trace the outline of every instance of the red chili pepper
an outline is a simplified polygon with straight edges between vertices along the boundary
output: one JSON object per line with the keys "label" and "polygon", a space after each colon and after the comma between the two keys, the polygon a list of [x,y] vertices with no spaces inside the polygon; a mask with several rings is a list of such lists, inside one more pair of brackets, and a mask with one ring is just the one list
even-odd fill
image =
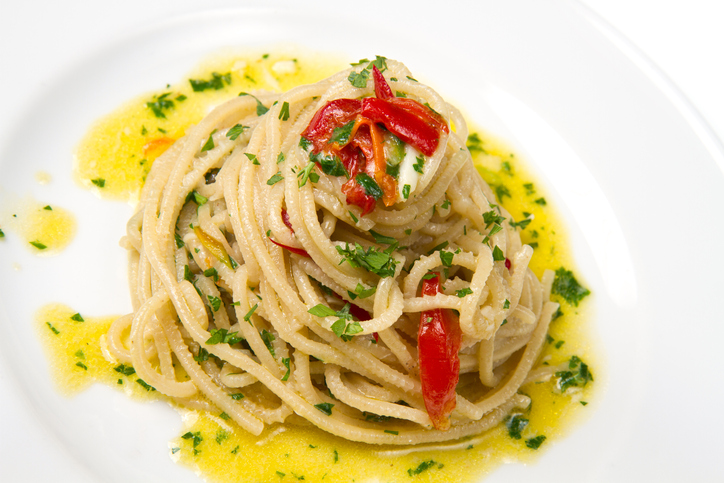
{"label": "red chili pepper", "polygon": [[294,247],[289,246],[279,243],[274,240],[270,238],[269,239],[270,241],[276,245],[285,249],[291,252],[304,257],[311,258],[311,257],[305,250]]}
{"label": "red chili pepper", "polygon": [[305,130],[302,135],[314,144],[314,152],[319,152],[328,147],[328,142],[333,132],[335,127],[340,127],[355,119],[361,110],[361,101],[358,99],[347,99],[343,98],[334,100],[329,102],[316,113]]}
{"label": "red chili pepper", "polygon": [[347,203],[362,208],[361,217],[373,211],[376,205],[376,199],[366,193],[365,189],[356,182],[355,178],[351,178],[342,186],[341,191],[346,195]]}
{"label": "red chili pepper", "polygon": [[439,132],[433,127],[417,116],[392,103],[385,100],[374,98],[364,98],[362,102],[362,116],[376,123],[381,123],[391,132],[405,142],[413,146],[427,156],[431,156],[437,148],[440,137]]}
{"label": "red chili pepper", "polygon": [[[436,429],[441,430],[447,430],[450,426],[450,416],[456,405],[456,386],[459,380],[460,363],[458,353],[460,349],[462,335],[458,320],[450,310],[444,309],[433,309],[422,312],[418,334],[418,358],[423,397],[427,411]],[[440,279],[438,274],[431,278],[423,281],[422,288],[422,296],[433,296],[440,292]]]}
{"label": "red chili pepper", "polygon": [[413,114],[435,129],[449,134],[449,127],[442,116],[428,107],[412,99],[406,98],[396,98],[398,97],[388,100],[393,104]]}
{"label": "red chili pepper", "polygon": [[509,270],[510,270],[512,266],[511,262],[507,257],[505,260],[505,267]]}
{"label": "red chili pepper", "polygon": [[[362,216],[374,210],[376,202],[354,179],[359,172],[365,172],[377,182],[383,192],[382,200],[386,206],[392,206],[397,200],[397,181],[386,172],[387,162],[384,152],[384,141],[378,123],[383,125],[403,141],[413,146],[427,156],[432,155],[438,147],[441,132],[449,133],[448,125],[442,117],[431,109],[412,99],[396,98],[384,77],[377,67],[372,66],[376,98],[354,99],[338,99],[328,102],[315,114],[302,135],[311,142],[315,153],[323,152],[338,156],[351,177],[342,187],[347,203],[362,208]],[[347,142],[343,145],[329,142],[336,128],[341,127],[353,121],[355,122]]]}
{"label": "red chili pepper", "polygon": [[282,212],[281,212],[283,223],[289,228],[292,233],[294,233],[294,231],[288,214],[286,210],[287,209],[282,209]]}
{"label": "red chili pepper", "polygon": [[373,77],[375,89],[375,94],[377,98],[385,100],[395,97],[389,85],[384,77],[377,67],[373,65]]}

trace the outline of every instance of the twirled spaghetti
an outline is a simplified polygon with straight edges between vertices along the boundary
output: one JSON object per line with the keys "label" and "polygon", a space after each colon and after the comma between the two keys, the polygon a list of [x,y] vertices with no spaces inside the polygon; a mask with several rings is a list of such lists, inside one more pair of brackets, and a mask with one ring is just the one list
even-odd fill
{"label": "twirled spaghetti", "polygon": [[[549,302],[553,273],[547,271],[540,282],[527,266],[534,249],[522,243],[508,215],[476,171],[465,143],[468,128],[459,112],[428,87],[416,82],[401,63],[377,58],[385,83],[397,97],[414,101],[400,104],[405,109],[425,106],[442,121],[437,145],[416,150],[414,136],[401,144],[404,150],[384,195],[360,184],[373,204],[358,203],[350,193],[350,165],[324,165],[335,158],[306,138],[320,111],[338,99],[356,100],[380,97],[370,76],[372,63],[344,71],[318,83],[295,88],[283,94],[244,95],[220,105],[155,161],[146,181],[137,213],[131,218],[123,243],[129,251],[133,313],[116,320],[108,334],[109,351],[121,362],[130,363],[145,382],[185,406],[224,412],[249,433],[260,434],[266,425],[304,419],[330,433],[355,441],[383,444],[412,444],[450,440],[484,431],[501,421],[511,408],[528,406],[529,399],[517,392],[534,367],[557,304]],[[460,382],[453,380],[452,404],[442,415],[430,413],[430,390],[419,373],[428,350],[420,347],[421,326],[440,316],[448,317],[461,333],[455,355]],[[359,118],[334,128],[338,146],[355,136],[342,128],[359,129]],[[387,136],[387,123],[368,127]]]}

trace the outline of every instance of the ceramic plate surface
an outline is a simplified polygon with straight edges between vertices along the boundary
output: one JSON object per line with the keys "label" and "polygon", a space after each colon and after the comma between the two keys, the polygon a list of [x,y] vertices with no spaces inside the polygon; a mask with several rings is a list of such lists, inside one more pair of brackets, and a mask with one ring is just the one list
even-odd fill
{"label": "ceramic plate surface", "polygon": [[[601,355],[600,390],[587,419],[549,447],[535,465],[503,465],[485,481],[712,481],[724,446],[716,428],[724,428],[724,413],[713,406],[724,398],[721,371],[724,359],[717,343],[724,334],[719,271],[724,264],[720,210],[724,205],[722,148],[679,98],[674,103],[661,87],[667,81],[644,74],[641,58],[620,49],[627,44],[576,3],[527,1],[459,3],[419,2],[368,2],[363,6],[339,2],[210,2],[202,11],[188,2],[125,2],[122,7],[75,0],[45,9],[35,30],[32,8],[22,5],[2,7],[18,23],[0,36],[4,75],[0,79],[0,91],[8,95],[6,112],[0,114],[0,199],[26,195],[73,211],[79,224],[75,241],[57,258],[35,258],[10,234],[0,244],[0,406],[5,437],[0,438],[0,466],[10,481],[139,482],[197,482],[196,475],[170,461],[166,442],[179,433],[179,416],[164,403],[139,404],[108,388],[97,386],[69,400],[57,394],[31,323],[35,310],[49,302],[62,302],[86,313],[99,315],[129,312],[125,252],[117,246],[132,207],[98,199],[72,181],[72,150],[93,121],[128,99],[178,81],[205,57],[222,49],[259,49],[291,44],[353,60],[378,54],[404,61],[414,74],[464,110],[474,123],[502,137],[524,155],[567,223],[579,271],[594,293],[594,332]],[[54,181],[42,187],[34,180],[38,170],[50,173]]]}

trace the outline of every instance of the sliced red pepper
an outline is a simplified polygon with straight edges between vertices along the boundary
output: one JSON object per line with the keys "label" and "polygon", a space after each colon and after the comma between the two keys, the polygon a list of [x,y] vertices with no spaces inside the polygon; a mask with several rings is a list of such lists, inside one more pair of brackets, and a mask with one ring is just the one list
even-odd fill
{"label": "sliced red pepper", "polygon": [[382,99],[387,99],[394,98],[394,95],[389,85],[384,77],[377,67],[373,65],[373,77],[375,89],[375,94],[377,98]]}
{"label": "sliced red pepper", "polygon": [[334,100],[329,102],[316,113],[303,133],[302,136],[312,142],[316,153],[323,150],[328,146],[328,142],[331,137],[335,127],[340,127],[355,119],[361,110],[361,101],[358,99],[347,99],[343,98]]}
{"label": "sliced red pepper", "polygon": [[397,97],[389,100],[393,104],[411,113],[436,129],[445,133],[449,133],[449,128],[446,122],[442,116],[428,107],[413,99]]}
{"label": "sliced red pepper", "polygon": [[390,102],[375,98],[364,98],[362,102],[362,116],[376,123],[382,123],[391,132],[405,142],[413,146],[427,156],[431,156],[435,151],[439,143],[440,135],[436,129],[417,116]]}
{"label": "sliced red pepper", "polygon": [[293,227],[292,227],[289,216],[286,210],[287,209],[282,209],[282,219],[284,224],[289,228],[292,233],[294,233]]}
{"label": "sliced red pepper", "polygon": [[[376,201],[355,180],[357,173],[364,172],[374,179],[383,191],[382,200],[386,206],[392,206],[397,200],[397,181],[386,172],[387,162],[384,152],[384,142],[378,122],[402,140],[428,156],[435,152],[439,144],[441,132],[450,132],[445,120],[431,109],[412,99],[396,98],[384,77],[377,67],[373,67],[373,76],[376,98],[354,99],[338,99],[328,102],[315,114],[302,135],[311,142],[315,153],[325,153],[338,156],[351,177],[342,187],[347,203],[361,208],[363,216],[375,209]],[[329,142],[336,128],[341,127],[353,121],[355,122],[347,142],[343,145]]]}
{"label": "sliced red pepper", "polygon": [[285,249],[291,252],[304,257],[311,258],[311,257],[305,250],[298,248],[282,244],[270,238],[269,239],[270,241],[276,245]]}
{"label": "sliced red pepper", "polygon": [[[435,428],[439,430],[447,430],[450,426],[450,416],[456,405],[456,387],[459,380],[460,363],[458,353],[460,349],[462,334],[457,318],[449,309],[432,309],[422,312],[418,334],[418,358],[423,398],[426,408]],[[422,288],[422,296],[433,296],[440,292],[440,279],[438,274],[431,278],[423,281]]]}
{"label": "sliced red pepper", "polygon": [[341,191],[346,195],[347,203],[362,208],[361,216],[364,216],[374,210],[376,203],[375,198],[367,194],[364,188],[358,184],[354,178],[351,178],[342,186]]}

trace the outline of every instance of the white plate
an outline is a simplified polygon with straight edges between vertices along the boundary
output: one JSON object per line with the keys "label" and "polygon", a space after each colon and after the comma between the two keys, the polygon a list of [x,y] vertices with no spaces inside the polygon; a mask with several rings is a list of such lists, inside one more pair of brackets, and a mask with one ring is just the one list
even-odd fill
{"label": "white plate", "polygon": [[[35,258],[10,235],[0,243],[0,405],[3,435],[0,439],[0,466],[7,481],[195,482],[194,474],[170,462],[166,443],[180,429],[177,415],[163,404],[140,405],[107,388],[98,386],[70,400],[53,391],[45,358],[30,325],[34,311],[46,302],[61,301],[85,313],[101,315],[129,311],[124,252],[116,247],[131,207],[98,200],[71,181],[72,150],[91,122],[126,99],[177,80],[207,54],[220,48],[295,43],[316,50],[339,52],[352,59],[380,54],[404,61],[416,75],[465,110],[478,123],[501,134],[526,155],[569,224],[580,271],[595,293],[595,322],[605,365],[596,383],[607,386],[590,406],[591,417],[549,448],[535,465],[505,465],[485,481],[713,481],[724,446],[719,433],[724,426],[724,414],[715,407],[722,399],[724,358],[716,343],[724,334],[718,270],[724,266],[718,213],[724,205],[723,151],[681,98],[674,103],[660,89],[665,80],[644,75],[641,58],[624,56],[617,46],[624,44],[577,4],[528,1],[503,2],[489,1],[440,9],[437,2],[366,2],[362,4],[331,2],[246,3],[244,7],[197,11],[176,2],[124,2],[122,7],[78,0],[47,9],[41,34],[17,38],[2,34],[4,69],[0,91],[12,95],[0,120],[0,197],[12,193],[62,205],[77,215],[79,230],[74,243],[58,258]],[[53,183],[40,187],[33,179],[39,169],[52,173]],[[10,33],[33,27],[30,18],[11,28]],[[30,7],[14,6],[19,19]],[[23,83],[24,69],[33,74]]]}

